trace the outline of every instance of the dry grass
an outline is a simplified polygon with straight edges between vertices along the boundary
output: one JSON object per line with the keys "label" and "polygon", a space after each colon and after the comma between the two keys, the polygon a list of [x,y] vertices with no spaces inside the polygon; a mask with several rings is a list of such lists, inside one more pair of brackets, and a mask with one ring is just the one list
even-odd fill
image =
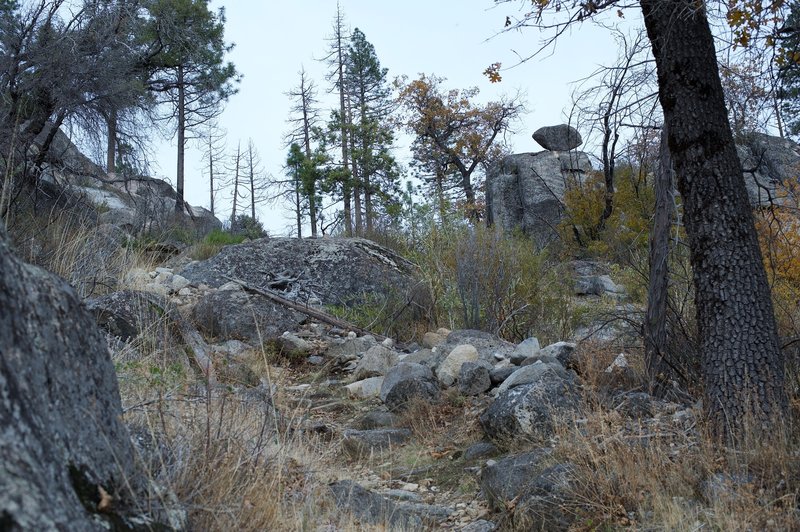
{"label": "dry grass", "polygon": [[[792,431],[787,435],[766,435],[755,429],[735,448],[721,445],[709,432],[696,408],[688,415],[674,416],[676,408],[667,408],[652,418],[633,420],[607,405],[596,387],[588,385],[584,403],[585,418],[581,424],[563,423],[557,438],[556,456],[562,461],[576,465],[573,509],[577,517],[575,530],[608,530],[622,528],[641,530],[719,530],[723,531],[754,530],[800,530],[800,433]],[[584,376],[588,382],[603,382],[597,374],[614,355],[595,346],[592,352],[594,357]],[[641,362],[634,356],[632,360],[634,368]]]}

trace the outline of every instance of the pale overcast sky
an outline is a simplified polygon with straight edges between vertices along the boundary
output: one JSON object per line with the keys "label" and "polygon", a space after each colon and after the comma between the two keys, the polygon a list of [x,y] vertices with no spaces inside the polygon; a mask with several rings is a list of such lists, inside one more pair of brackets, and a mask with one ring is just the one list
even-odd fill
{"label": "pale overcast sky", "polygon": [[[513,2],[494,7],[493,0],[339,0],[349,27],[361,29],[374,47],[383,67],[388,68],[390,80],[403,74],[413,78],[422,73],[446,77],[448,88],[480,87],[480,100],[486,101],[521,90],[525,95],[529,108],[512,139],[514,152],[538,151],[542,149],[531,139],[532,132],[542,126],[564,122],[571,103],[572,82],[585,77],[602,65],[612,64],[618,53],[609,31],[592,24],[583,24],[562,37],[554,50],[517,67],[503,72],[503,83],[492,84],[481,74],[487,66],[500,60],[505,68],[518,62],[516,53],[526,56],[538,47],[541,37],[535,29],[498,35],[507,14],[514,14],[521,3]],[[283,144],[289,101],[284,94],[298,83],[301,65],[320,88],[320,99],[325,101],[329,87],[325,79],[326,66],[317,60],[324,57],[336,9],[336,0],[215,0],[212,7],[224,6],[226,13],[226,41],[236,43],[230,57],[244,77],[238,94],[231,98],[219,122],[226,131],[229,150],[251,137],[261,155],[265,171],[280,176],[287,151]],[[186,198],[191,204],[208,207],[208,185],[203,178],[200,151],[192,148],[186,155]],[[260,216],[271,235],[284,234],[291,225],[291,215],[276,206],[262,207]],[[158,151],[154,174],[175,181],[175,151],[165,143]],[[217,198],[221,218],[228,217],[228,193],[221,193]],[[396,154],[400,160],[407,158],[402,145]],[[330,113],[326,107],[321,114],[326,118]],[[336,104],[328,98],[327,108]]]}

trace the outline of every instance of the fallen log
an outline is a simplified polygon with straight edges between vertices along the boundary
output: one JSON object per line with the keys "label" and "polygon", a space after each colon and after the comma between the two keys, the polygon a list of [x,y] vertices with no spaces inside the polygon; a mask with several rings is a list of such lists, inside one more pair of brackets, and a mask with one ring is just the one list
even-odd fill
{"label": "fallen log", "polygon": [[269,290],[252,286],[241,280],[227,276],[222,276],[228,280],[237,283],[245,290],[265,297],[276,303],[309,316],[321,322],[346,330],[351,330],[362,335],[370,335],[374,337],[379,341],[387,340],[387,337],[367,330],[359,327],[345,320],[340,319],[322,311],[305,306],[285,298]]}

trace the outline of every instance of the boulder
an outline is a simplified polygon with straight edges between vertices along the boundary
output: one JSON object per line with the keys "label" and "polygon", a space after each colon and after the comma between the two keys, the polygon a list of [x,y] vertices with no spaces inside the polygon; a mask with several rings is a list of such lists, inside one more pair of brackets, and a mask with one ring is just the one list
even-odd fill
{"label": "boulder", "polygon": [[542,247],[559,238],[555,230],[563,215],[563,198],[569,182],[582,181],[584,175],[593,170],[588,155],[581,152],[560,152],[547,151],[538,153],[527,153],[507,155],[487,171],[487,223],[496,225],[509,234],[519,230],[531,237],[538,246]]}
{"label": "boulder", "polygon": [[411,400],[418,399],[429,402],[438,401],[440,394],[439,385],[430,368],[419,364],[409,363],[400,363],[389,370],[385,377],[381,388],[380,399],[392,410],[403,410]]}
{"label": "boulder", "polygon": [[[165,320],[161,309],[168,304],[166,300],[150,293],[146,295],[134,290],[124,290],[102,296],[88,299],[85,302],[86,307],[94,317],[97,324],[110,335],[127,342],[135,339],[144,333],[150,334],[154,339],[163,339],[164,333]],[[158,308],[149,301],[152,296],[163,302],[162,308]]]}
{"label": "boulder", "polygon": [[535,131],[532,136],[535,141],[546,150],[555,151],[568,151],[576,148],[582,144],[582,138],[579,132],[574,128],[566,124],[542,127]]}
{"label": "boulder", "polygon": [[771,201],[781,204],[783,193],[777,185],[787,180],[795,178],[800,167],[800,146],[791,140],[765,134],[752,132],[744,135],[737,140],[737,150],[742,166],[745,170],[745,182],[751,205],[756,206],[768,206]]}
{"label": "boulder", "polygon": [[447,355],[437,348],[435,350],[424,348],[409,354],[403,358],[403,362],[410,363],[416,363],[421,364],[435,370],[446,356]]}
{"label": "boulder", "polygon": [[495,385],[501,384],[503,382],[512,374],[519,369],[517,366],[509,365],[504,366],[497,366],[493,368],[490,372],[490,379],[492,384]]}
{"label": "boulder", "polygon": [[202,296],[191,311],[191,318],[201,332],[220,339],[235,339],[257,346],[268,340],[278,338],[287,330],[295,330],[306,317],[302,314],[290,310],[260,295],[252,295],[242,291],[212,291]]}
{"label": "boulder", "polygon": [[289,299],[312,304],[350,307],[368,303],[372,304],[394,298],[406,308],[416,312],[428,307],[427,292],[416,278],[418,267],[394,252],[363,238],[320,238],[316,239],[273,238],[255,240],[225,247],[216,255],[208,260],[187,265],[180,273],[194,284],[204,283],[215,288],[227,282],[229,277],[239,279],[252,286],[272,290]]}
{"label": "boulder", "polygon": [[577,516],[569,507],[578,507],[574,494],[575,467],[567,463],[552,465],[552,456],[548,449],[539,449],[531,452],[496,460],[489,460],[481,470],[480,483],[483,493],[493,510],[506,510],[509,504],[514,504],[513,525],[514,530],[542,530],[567,531]]}
{"label": "boulder", "polygon": [[352,360],[357,360],[372,347],[377,345],[376,339],[370,335],[366,335],[361,337],[356,337],[333,340],[326,350],[326,355],[337,360],[338,362],[343,363]]}
{"label": "boulder", "polygon": [[[58,277],[19,261],[11,251],[0,228],[0,335],[0,515],[0,528],[7,530],[92,530],[121,529],[131,524],[126,521],[138,497],[145,497],[146,478],[135,466],[135,457],[129,434],[122,421],[122,409],[115,372],[104,336],[82,304],[74,289]],[[101,489],[113,498],[104,498]]]}
{"label": "boulder", "polygon": [[436,375],[440,382],[446,386],[451,386],[456,382],[462,365],[466,362],[473,362],[478,360],[479,356],[475,347],[469,344],[461,344],[452,349],[445,359],[441,363],[437,368]]}
{"label": "boulder", "polygon": [[483,361],[472,362],[464,362],[460,369],[458,379],[459,390],[462,395],[478,395],[490,389],[492,384],[490,376],[491,365]]}
{"label": "boulder", "polygon": [[370,377],[383,376],[394,366],[399,362],[399,353],[381,345],[377,345],[370,348],[362,357],[359,361],[353,373],[354,378],[360,380]]}
{"label": "boulder", "polygon": [[563,379],[554,373],[547,372],[536,382],[514,387],[500,394],[494,401],[480,416],[479,420],[486,436],[500,445],[511,442],[530,441],[536,443],[547,442],[553,434],[556,423],[562,423],[576,417],[579,404],[579,396],[575,385],[571,379]]}

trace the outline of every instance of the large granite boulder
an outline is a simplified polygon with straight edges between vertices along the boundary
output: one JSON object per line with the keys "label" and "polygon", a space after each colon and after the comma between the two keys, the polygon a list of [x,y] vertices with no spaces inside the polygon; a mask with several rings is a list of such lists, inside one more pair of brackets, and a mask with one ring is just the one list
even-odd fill
{"label": "large granite boulder", "polygon": [[506,156],[490,169],[487,175],[487,223],[499,225],[508,234],[518,229],[533,238],[537,245],[543,246],[557,238],[556,228],[563,215],[563,197],[568,185],[572,181],[581,182],[584,175],[593,170],[588,155],[582,152],[564,152],[547,151],[536,153],[525,153]]}
{"label": "large granite boulder", "polygon": [[121,421],[122,409],[115,372],[102,334],[72,288],[59,278],[14,258],[0,231],[0,336],[0,496],[0,530],[92,530],[123,529],[126,515],[132,506],[135,492],[144,486],[144,479],[134,466],[134,452],[127,429]]}
{"label": "large granite boulder", "polygon": [[800,146],[791,140],[759,133],[748,133],[737,140],[737,151],[744,170],[745,182],[751,204],[755,206],[768,206],[771,200],[779,204],[783,195],[777,186],[788,179],[795,179],[800,172]]}
{"label": "large granite boulder", "polygon": [[272,238],[256,240],[237,245],[227,246],[217,255],[205,261],[190,264],[180,273],[192,282],[217,287],[227,282],[229,277],[241,280],[251,286],[273,290],[286,298],[314,305],[351,306],[394,296],[405,302],[407,297],[415,301],[407,307],[412,310],[427,305],[423,285],[416,280],[417,266],[388,249],[363,238],[324,238],[314,239]]}
{"label": "large granite boulder", "polygon": [[555,151],[567,151],[575,149],[582,144],[582,138],[577,129],[566,124],[543,127],[533,133],[532,138],[546,150]]}
{"label": "large granite boulder", "polygon": [[[42,173],[42,180],[58,190],[59,194],[79,195],[100,211],[100,221],[116,226],[132,234],[147,232],[154,235],[178,227],[195,235],[203,235],[215,228],[221,228],[223,224],[206,209],[187,205],[183,213],[175,214],[176,190],[165,180],[142,176],[124,176],[106,172],[80,152],[67,134],[60,130],[55,133],[49,148]],[[47,125],[34,142],[38,148],[51,133],[51,126]]]}

